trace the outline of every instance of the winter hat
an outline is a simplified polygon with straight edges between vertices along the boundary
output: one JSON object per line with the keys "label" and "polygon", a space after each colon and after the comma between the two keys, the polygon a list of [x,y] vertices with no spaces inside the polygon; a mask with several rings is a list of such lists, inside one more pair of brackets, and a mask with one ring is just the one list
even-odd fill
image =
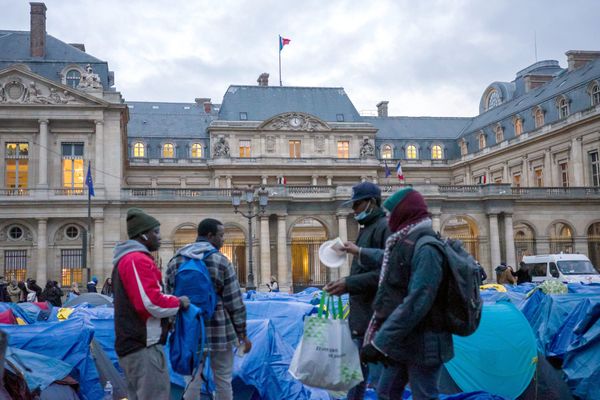
{"label": "winter hat", "polygon": [[390,212],[392,212],[397,205],[410,193],[414,191],[415,190],[411,187],[408,187],[401,189],[388,198],[383,204],[383,207]]}
{"label": "winter hat", "polygon": [[137,208],[132,208],[127,211],[127,229],[128,237],[132,239],[161,225],[158,220],[151,216],[147,214],[142,210]]}
{"label": "winter hat", "polygon": [[384,203],[384,207],[389,210],[391,206],[391,212],[388,224],[392,232],[396,232],[411,224],[417,223],[430,215],[428,211],[427,206],[423,197],[420,193],[410,188],[406,188],[399,191],[393,195]]}

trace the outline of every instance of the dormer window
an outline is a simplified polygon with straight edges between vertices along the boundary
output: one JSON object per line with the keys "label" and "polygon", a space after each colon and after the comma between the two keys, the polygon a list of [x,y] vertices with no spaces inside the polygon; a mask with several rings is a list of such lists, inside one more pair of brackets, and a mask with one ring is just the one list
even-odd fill
{"label": "dormer window", "polygon": [[486,137],[485,133],[481,132],[479,135],[478,139],[479,141],[479,149],[481,150],[485,148],[487,144],[486,141]]}
{"label": "dormer window", "polygon": [[543,109],[539,106],[538,106],[534,108],[533,114],[536,128],[539,128],[544,125],[544,113]]}
{"label": "dormer window", "polygon": [[464,156],[468,154],[468,148],[467,141],[464,139],[462,139],[460,143],[461,156]]}
{"label": "dormer window", "polygon": [[382,146],[381,151],[381,158],[384,159],[392,159],[393,153],[392,146],[388,144],[386,144]]}
{"label": "dormer window", "polygon": [[485,109],[486,111],[491,109],[501,104],[502,100],[500,95],[498,91],[494,89],[491,89],[488,93],[487,97],[485,101]]}
{"label": "dormer window", "polygon": [[442,146],[440,145],[433,145],[432,147],[431,154],[431,158],[435,160],[439,160],[443,158],[443,153]]}
{"label": "dormer window", "polygon": [[591,89],[591,95],[592,105],[594,106],[600,104],[600,85],[597,83],[593,85]]}
{"label": "dormer window", "polygon": [[500,124],[498,124],[495,128],[495,133],[496,145],[504,140],[504,130]]}
{"label": "dormer window", "polygon": [[140,142],[135,142],[133,146],[133,157],[136,158],[141,158],[145,157],[145,147],[144,143]]}
{"label": "dormer window", "polygon": [[77,88],[79,84],[81,79],[81,72],[75,69],[70,69],[66,74],[65,80],[67,85],[72,87],[73,88]]}
{"label": "dormer window", "polygon": [[199,143],[193,143],[191,147],[191,158],[201,158],[202,156],[202,145]]}
{"label": "dormer window", "polygon": [[409,159],[417,159],[417,149],[415,145],[408,145],[406,148],[406,158]]}
{"label": "dormer window", "polygon": [[239,115],[240,120],[243,120],[244,121],[248,119],[247,112],[240,112]]}
{"label": "dormer window", "polygon": [[166,143],[163,145],[162,154],[162,158],[174,158],[175,155],[174,146],[172,143]]}
{"label": "dormer window", "polygon": [[564,96],[559,96],[556,101],[556,106],[557,104],[559,117],[561,119],[567,118],[569,114],[569,99]]}
{"label": "dormer window", "polygon": [[523,130],[523,119],[519,116],[517,116],[513,118],[515,136],[519,136],[522,134]]}

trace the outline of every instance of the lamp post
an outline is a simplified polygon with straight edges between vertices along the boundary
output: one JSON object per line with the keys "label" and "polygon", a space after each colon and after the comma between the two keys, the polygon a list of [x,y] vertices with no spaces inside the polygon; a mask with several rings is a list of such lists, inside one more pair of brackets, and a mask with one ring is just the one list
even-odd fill
{"label": "lamp post", "polygon": [[[258,209],[255,210],[254,204],[255,202],[254,190],[251,186],[244,190],[244,191],[236,189],[231,192],[231,198],[235,213],[240,214],[248,220],[248,235],[249,253],[248,267],[249,265],[248,280],[246,286],[246,290],[256,290],[253,267],[253,244],[252,223],[252,219],[260,215],[264,214],[268,201],[268,191],[263,186],[257,191],[258,197]],[[248,206],[248,211],[244,212],[239,210],[242,200],[243,194]]]}

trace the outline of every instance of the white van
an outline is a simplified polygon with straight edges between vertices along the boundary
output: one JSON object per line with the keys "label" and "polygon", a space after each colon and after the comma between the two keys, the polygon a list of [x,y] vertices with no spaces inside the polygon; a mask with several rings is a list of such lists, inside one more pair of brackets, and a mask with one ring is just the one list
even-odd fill
{"label": "white van", "polygon": [[532,282],[542,282],[548,279],[556,278],[566,283],[600,283],[600,274],[585,255],[577,254],[552,254],[548,255],[523,256],[524,267],[529,269],[532,277]]}

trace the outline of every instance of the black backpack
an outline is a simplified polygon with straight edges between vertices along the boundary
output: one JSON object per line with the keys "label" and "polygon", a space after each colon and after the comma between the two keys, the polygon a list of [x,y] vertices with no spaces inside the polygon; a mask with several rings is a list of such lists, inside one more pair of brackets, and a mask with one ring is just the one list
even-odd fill
{"label": "black backpack", "polygon": [[447,285],[445,317],[444,325],[447,331],[457,336],[468,336],[476,331],[480,323],[483,303],[480,294],[481,276],[479,266],[473,257],[464,248],[461,241],[448,238],[443,239],[437,234],[433,235],[425,233],[416,241],[413,254],[422,246],[426,244],[434,245],[444,254],[448,271],[445,275],[448,280]]}

